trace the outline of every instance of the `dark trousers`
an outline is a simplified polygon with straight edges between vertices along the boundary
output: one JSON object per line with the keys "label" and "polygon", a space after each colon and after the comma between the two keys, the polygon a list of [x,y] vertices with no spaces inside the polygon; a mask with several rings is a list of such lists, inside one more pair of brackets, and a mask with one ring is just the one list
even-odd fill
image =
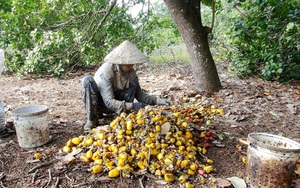
{"label": "dark trousers", "polygon": [[[93,77],[89,76],[85,76],[82,81],[82,89],[83,87],[82,97],[85,108],[87,115],[87,119],[92,120],[98,117],[98,119],[103,117],[103,113],[107,114],[111,114],[114,113],[113,108],[113,107],[108,104],[108,102],[103,100],[100,94],[100,92],[95,81],[94,81]],[[115,99],[118,100],[128,102],[133,102],[134,98],[138,84],[138,79],[136,78],[132,80],[131,80],[129,88],[124,90],[119,90],[115,92]],[[104,104],[107,103],[106,105]],[[108,106],[109,108],[106,107]]]}
{"label": "dark trousers", "polygon": [[93,77],[89,76],[85,76],[82,81],[82,89],[83,89],[82,93],[82,97],[85,108],[87,114],[87,118],[90,120],[98,119],[103,117],[103,113],[107,111],[109,111],[106,107],[101,96],[95,81],[94,81]]}

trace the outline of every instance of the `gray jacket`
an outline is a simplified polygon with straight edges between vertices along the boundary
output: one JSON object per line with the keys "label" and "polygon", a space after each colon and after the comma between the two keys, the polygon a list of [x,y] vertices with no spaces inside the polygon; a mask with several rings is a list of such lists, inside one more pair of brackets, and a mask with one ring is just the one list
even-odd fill
{"label": "gray jacket", "polygon": [[[119,113],[128,111],[133,108],[133,102],[129,102],[121,101],[115,99],[115,93],[120,90],[128,89],[130,83],[133,79],[137,79],[136,71],[132,69],[127,72],[122,71],[119,66],[119,65],[106,62],[97,70],[94,76],[95,81],[106,106],[112,106],[115,112]],[[155,105],[156,103],[157,97],[144,93],[138,82],[138,85],[135,94],[135,99],[139,102],[150,105]]]}

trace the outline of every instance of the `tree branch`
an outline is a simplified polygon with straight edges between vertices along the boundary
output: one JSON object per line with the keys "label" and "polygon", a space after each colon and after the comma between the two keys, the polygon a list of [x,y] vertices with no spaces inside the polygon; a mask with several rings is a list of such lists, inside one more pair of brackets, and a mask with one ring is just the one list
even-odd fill
{"label": "tree branch", "polygon": [[110,8],[108,10],[104,16],[99,23],[94,31],[94,32],[88,41],[88,43],[92,41],[94,38],[97,32],[101,26],[106,20],[109,15],[116,4],[117,0],[114,0],[111,4]]}
{"label": "tree branch", "polygon": [[[100,12],[100,10],[104,7],[100,6],[99,7],[98,11],[95,12],[97,13],[93,13],[94,18],[93,19],[89,25],[85,27],[84,31],[85,29],[85,31],[83,35],[87,35],[85,34],[88,33],[93,29],[92,25],[93,27],[94,23],[97,19],[98,14],[100,13],[104,13],[107,11],[105,10],[104,10]],[[91,17],[90,19],[92,19]]]}
{"label": "tree branch", "polygon": [[215,6],[216,0],[212,0],[212,16],[211,29],[211,33],[213,29],[214,28],[215,16]]}
{"label": "tree branch", "polygon": [[240,10],[236,5],[235,8],[243,17],[246,17],[246,15],[242,12]]}

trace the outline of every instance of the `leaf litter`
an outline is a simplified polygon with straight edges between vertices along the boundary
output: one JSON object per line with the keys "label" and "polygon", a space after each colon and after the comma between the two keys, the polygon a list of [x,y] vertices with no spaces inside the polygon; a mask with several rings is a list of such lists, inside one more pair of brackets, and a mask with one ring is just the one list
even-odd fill
{"label": "leaf litter", "polygon": [[[237,177],[243,179],[245,175],[245,165],[241,160],[246,150],[244,145],[239,152],[237,148],[238,140],[245,137],[251,132],[265,132],[285,136],[299,142],[300,128],[300,116],[299,112],[300,100],[300,90],[299,83],[282,84],[274,82],[268,82],[258,79],[251,78],[246,80],[241,80],[226,73],[220,73],[223,88],[219,92],[209,96],[202,93],[197,93],[193,85],[193,78],[189,67],[180,67],[177,76],[172,75],[172,71],[163,71],[141,72],[147,69],[140,68],[138,72],[141,86],[150,94],[160,95],[161,97],[172,96],[177,104],[180,104],[185,96],[194,96],[198,94],[203,104],[213,104],[219,108],[224,109],[225,113],[223,117],[212,122],[215,126],[215,131],[220,139],[220,144],[225,147],[214,147],[208,151],[207,156],[215,160],[213,176],[219,178]],[[7,121],[11,123],[11,110],[24,105],[39,104],[45,104],[50,107],[49,116],[49,124],[52,136],[56,138],[53,142],[40,148],[33,148],[34,152],[30,152],[18,146],[17,139],[15,135],[1,141],[0,149],[1,185],[8,187],[34,187],[39,186],[76,187],[106,187],[110,186],[123,187],[136,187],[141,185],[137,179],[129,180],[105,181],[97,184],[102,179],[107,180],[105,176],[93,176],[88,169],[79,165],[75,168],[71,165],[55,168],[56,163],[44,166],[42,164],[47,164],[63,153],[59,152],[68,139],[83,133],[82,127],[85,121],[85,115],[81,99],[80,84],[83,75],[95,73],[95,68],[68,74],[64,79],[44,78],[33,78],[19,79],[11,75],[6,75],[0,79],[1,90],[0,94],[5,106]],[[40,160],[40,169],[36,171],[34,185],[32,181],[32,174],[27,173],[38,165],[34,163],[26,163],[22,162],[32,160],[35,152],[41,152],[45,157]],[[177,187],[172,184],[162,185],[147,177],[142,180],[145,186]],[[109,117],[101,122],[106,125],[114,119]],[[93,177],[100,180],[85,181]],[[178,76],[179,71],[184,76]],[[300,178],[298,174],[295,183]]]}

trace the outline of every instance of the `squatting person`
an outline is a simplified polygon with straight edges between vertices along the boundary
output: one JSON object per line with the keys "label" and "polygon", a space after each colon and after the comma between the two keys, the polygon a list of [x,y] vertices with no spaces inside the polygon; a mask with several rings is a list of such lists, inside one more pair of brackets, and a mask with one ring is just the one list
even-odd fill
{"label": "squatting person", "polygon": [[134,64],[139,64],[148,62],[147,57],[142,52],[138,50],[136,46],[127,40],[126,40],[107,55],[104,59],[105,63],[101,65],[93,77],[89,76],[85,76],[82,81],[82,85],[83,91],[82,96],[87,115],[87,121],[84,127],[85,130],[89,130],[97,126],[98,126],[98,120],[103,117],[103,113],[107,114],[112,113],[130,112],[132,110],[137,110],[144,107],[146,105],[173,105],[172,101],[168,99],[164,99],[147,94],[141,90],[135,69],[133,68]]}

